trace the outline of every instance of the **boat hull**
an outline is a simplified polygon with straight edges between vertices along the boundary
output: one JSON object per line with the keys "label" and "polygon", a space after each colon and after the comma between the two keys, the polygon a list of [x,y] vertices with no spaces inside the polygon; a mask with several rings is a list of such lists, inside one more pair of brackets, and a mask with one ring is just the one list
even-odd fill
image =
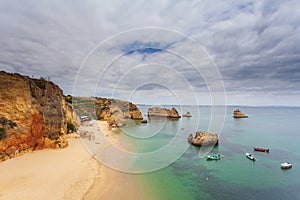
{"label": "boat hull", "polygon": [[269,149],[257,147],[253,147],[254,152],[255,151],[259,151],[262,152],[269,153]]}
{"label": "boat hull", "polygon": [[257,159],[250,154],[251,153],[247,153],[245,154],[247,158],[253,161],[255,161]]}
{"label": "boat hull", "polygon": [[207,160],[220,160],[221,158],[221,156],[219,155],[208,155],[207,158]]}
{"label": "boat hull", "polygon": [[287,162],[283,163],[281,163],[280,167],[281,165],[281,169],[288,169],[292,168],[292,164]]}

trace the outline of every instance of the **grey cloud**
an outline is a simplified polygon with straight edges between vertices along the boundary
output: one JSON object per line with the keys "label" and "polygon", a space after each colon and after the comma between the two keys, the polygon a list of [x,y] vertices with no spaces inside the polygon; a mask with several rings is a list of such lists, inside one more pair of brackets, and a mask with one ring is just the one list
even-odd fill
{"label": "grey cloud", "polygon": [[[299,93],[300,83],[300,47],[298,43],[300,39],[300,6],[297,0],[285,1],[255,1],[249,0],[228,2],[215,0],[209,1],[181,1],[177,2],[165,0],[161,1],[90,1],[52,0],[30,1],[2,0],[0,8],[0,62],[1,70],[17,72],[32,76],[49,76],[64,89],[66,93],[71,93],[76,75],[82,62],[90,51],[98,44],[113,35],[129,29],[155,26],[172,29],[179,31],[189,36],[205,47],[213,58],[221,73],[227,90],[231,92],[247,92],[255,98],[254,92],[276,93],[285,95]],[[156,60],[173,67],[176,71],[184,76],[188,82],[192,83],[197,91],[206,90],[204,81],[188,64],[174,56],[167,56],[164,51],[152,53],[144,52],[145,56],[137,51],[121,64],[132,64],[145,63]],[[111,77],[107,77],[105,84],[109,89],[124,71],[114,66]],[[170,50],[177,44],[182,45],[185,41],[180,41],[175,38],[165,38],[162,46]],[[81,72],[82,76],[88,79],[99,72],[99,68]],[[149,38],[144,38],[137,42],[149,42],[153,35],[149,33]],[[145,79],[150,78],[146,75],[136,74]],[[122,47],[115,44],[121,53]],[[133,87],[134,82],[127,85]],[[149,90],[149,86],[141,89]],[[98,67],[103,67],[101,61]],[[185,50],[188,54],[188,46]]]}

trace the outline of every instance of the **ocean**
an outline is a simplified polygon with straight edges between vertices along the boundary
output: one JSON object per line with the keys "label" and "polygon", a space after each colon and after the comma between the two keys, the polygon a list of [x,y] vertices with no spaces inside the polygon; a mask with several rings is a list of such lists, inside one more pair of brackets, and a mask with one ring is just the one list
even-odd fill
{"label": "ocean", "polygon": [[[157,119],[149,119],[148,124],[141,124],[137,121],[130,125],[122,128],[118,139],[127,145],[130,150],[134,150],[135,155],[131,161],[133,166],[133,172],[138,173],[143,180],[145,190],[157,199],[203,199],[207,200],[214,199],[230,200],[235,199],[241,200],[258,199],[300,199],[300,107],[255,107],[239,106],[240,110],[250,117],[243,119],[235,119],[231,116],[235,107],[227,106],[225,116],[221,113],[225,110],[222,108],[213,115],[211,113],[213,107],[205,106],[194,107],[190,106],[176,106],[177,110],[182,114],[188,111],[192,114],[191,118],[184,117],[177,120]],[[214,131],[213,123],[220,123],[216,126],[222,127],[219,133],[219,145],[209,149],[192,146],[187,143],[188,134],[198,131]],[[220,154],[224,156],[220,161],[207,161],[205,157],[207,151],[212,154]],[[280,164],[286,161],[293,163],[293,168],[286,170],[281,170]],[[253,146],[269,148],[269,153],[253,152]],[[258,159],[254,162],[245,157],[247,151]],[[139,108],[145,116],[149,106],[140,105]],[[138,155],[143,155],[141,159]]]}

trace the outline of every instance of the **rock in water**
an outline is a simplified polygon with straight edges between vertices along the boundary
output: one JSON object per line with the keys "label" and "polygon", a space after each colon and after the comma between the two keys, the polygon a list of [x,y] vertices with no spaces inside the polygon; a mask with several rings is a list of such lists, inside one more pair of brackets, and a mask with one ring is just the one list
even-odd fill
{"label": "rock in water", "polygon": [[148,116],[165,117],[174,118],[178,118],[182,117],[178,114],[178,111],[174,107],[171,109],[162,108],[158,107],[152,107],[154,108],[149,108],[148,111]]}
{"label": "rock in water", "polygon": [[207,132],[196,132],[195,136],[193,136],[192,132],[188,137],[188,142],[196,146],[203,146],[214,145],[218,145],[219,137],[218,139],[218,134]]}
{"label": "rock in water", "polygon": [[182,115],[182,117],[191,117],[193,116],[189,113],[191,112],[187,112],[187,113]]}
{"label": "rock in water", "polygon": [[141,122],[142,123],[146,123],[149,122],[145,119],[142,119]]}
{"label": "rock in water", "polygon": [[236,118],[248,118],[248,116],[243,113],[238,109],[235,109],[233,113],[233,117]]}

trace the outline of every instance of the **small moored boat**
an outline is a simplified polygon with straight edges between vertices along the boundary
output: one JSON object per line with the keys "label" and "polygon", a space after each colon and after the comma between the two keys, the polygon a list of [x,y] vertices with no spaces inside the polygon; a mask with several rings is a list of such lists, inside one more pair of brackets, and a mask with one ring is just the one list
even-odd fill
{"label": "small moored boat", "polygon": [[269,149],[258,147],[253,147],[253,150],[256,151],[264,152],[269,153]]}
{"label": "small moored boat", "polygon": [[207,155],[207,160],[220,160],[221,159],[221,155],[217,154],[219,155]]}
{"label": "small moored boat", "polygon": [[280,165],[282,169],[288,169],[292,167],[292,164],[288,162],[283,162],[285,163],[281,163],[281,165]]}
{"label": "small moored boat", "polygon": [[255,161],[257,159],[249,153],[244,154],[246,155],[246,157],[253,161]]}

